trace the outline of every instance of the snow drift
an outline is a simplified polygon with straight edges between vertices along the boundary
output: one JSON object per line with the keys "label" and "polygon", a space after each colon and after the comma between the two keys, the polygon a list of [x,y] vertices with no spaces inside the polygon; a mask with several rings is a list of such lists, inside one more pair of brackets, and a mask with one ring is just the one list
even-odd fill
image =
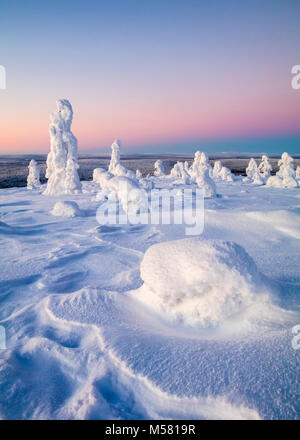
{"label": "snow drift", "polygon": [[69,201],[61,201],[56,203],[52,211],[51,210],[51,214],[57,216],[70,217],[74,217],[83,216],[84,214],[79,208],[77,204],[77,203]]}
{"label": "snow drift", "polygon": [[268,297],[268,290],[252,259],[241,246],[233,242],[227,242],[219,240],[205,240],[198,238],[187,238],[179,240],[160,243],[150,247],[145,254],[141,266],[141,277],[144,282],[143,287],[131,293],[148,306],[154,309],[170,321],[181,322],[189,326],[209,327],[218,325],[231,318],[251,305],[259,301],[266,301]]}

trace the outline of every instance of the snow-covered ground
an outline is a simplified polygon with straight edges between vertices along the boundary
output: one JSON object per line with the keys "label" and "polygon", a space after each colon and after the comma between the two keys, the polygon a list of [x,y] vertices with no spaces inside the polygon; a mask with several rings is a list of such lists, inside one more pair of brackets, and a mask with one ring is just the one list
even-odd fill
{"label": "snow-covered ground", "polygon": [[[252,306],[251,312],[236,308],[234,317],[215,326],[189,326],[186,321],[169,320],[139,297],[146,289],[139,270],[145,253],[154,244],[185,238],[185,225],[99,225],[96,219],[98,183],[82,182],[82,193],[75,195],[53,196],[42,195],[43,189],[12,188],[0,190],[1,276],[0,287],[0,324],[5,328],[7,349],[0,350],[0,418],[51,419],[82,419],[200,418],[207,419],[237,418],[248,419],[299,419],[299,351],[292,347],[292,327],[300,323],[299,305],[300,281],[300,188],[271,188],[244,183],[240,179],[234,182],[217,181],[216,190],[221,197],[205,200],[205,228],[200,238],[236,242],[250,256],[242,257],[249,268],[249,284],[257,270],[259,278],[268,299]],[[231,281],[227,267],[222,279],[222,268],[219,264],[217,271],[220,291],[228,292]],[[197,267],[205,274],[205,259],[210,251],[208,247],[192,270],[195,283],[199,282]],[[171,178],[153,178],[156,187],[169,187]],[[51,213],[56,203],[61,201],[74,202],[78,205],[58,205],[59,216]],[[174,264],[174,285],[183,269]],[[60,216],[71,206],[75,209],[73,217]],[[214,292],[212,312],[218,308],[218,292]],[[168,260],[168,248],[161,246],[162,261]],[[142,265],[144,271],[154,261],[148,258]],[[213,281],[207,275],[206,280],[209,290]],[[214,268],[208,265],[207,269],[214,278]],[[170,254],[170,264],[163,266],[169,271],[173,258]]]}

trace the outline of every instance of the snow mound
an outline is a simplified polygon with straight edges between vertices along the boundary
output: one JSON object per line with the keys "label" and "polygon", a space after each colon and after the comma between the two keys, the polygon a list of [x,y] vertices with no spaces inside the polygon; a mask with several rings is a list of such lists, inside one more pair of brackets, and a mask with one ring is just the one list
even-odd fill
{"label": "snow mound", "polygon": [[208,327],[217,326],[226,320],[238,314],[248,307],[259,301],[264,302],[268,300],[268,292],[254,262],[242,247],[235,243],[218,240],[203,240],[199,238],[187,238],[179,240],[160,243],[150,247],[145,254],[141,266],[141,277],[144,282],[142,287],[130,293],[149,306],[154,309],[170,321],[180,322],[189,326]]}
{"label": "snow mound", "polygon": [[74,217],[83,216],[84,214],[79,208],[77,204],[77,203],[69,201],[61,201],[56,203],[52,211],[51,210],[51,214],[57,216],[70,217]]}

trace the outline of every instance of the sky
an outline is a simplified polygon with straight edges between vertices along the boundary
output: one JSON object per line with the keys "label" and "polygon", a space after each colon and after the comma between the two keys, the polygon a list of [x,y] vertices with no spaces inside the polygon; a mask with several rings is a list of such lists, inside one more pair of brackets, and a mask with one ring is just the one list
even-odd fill
{"label": "sky", "polygon": [[55,100],[62,98],[69,99],[73,106],[74,116],[72,130],[78,140],[80,152],[106,153],[115,138],[121,139],[124,152],[145,153],[193,152],[199,148],[209,153],[222,151],[279,153],[285,150],[300,154],[300,91],[291,88],[291,67],[300,63],[300,0],[205,0],[87,0],[83,1],[73,0],[0,0],[0,64],[6,68],[7,90],[0,90],[0,153],[43,153],[49,150],[49,114],[56,109]]}

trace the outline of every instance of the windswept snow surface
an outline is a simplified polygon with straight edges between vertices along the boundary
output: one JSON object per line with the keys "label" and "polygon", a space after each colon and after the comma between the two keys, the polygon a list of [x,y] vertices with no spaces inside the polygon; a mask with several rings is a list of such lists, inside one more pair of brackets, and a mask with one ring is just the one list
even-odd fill
{"label": "windswept snow surface", "polygon": [[[205,200],[205,231],[199,238],[199,254],[203,258],[200,268],[208,289],[213,289],[217,276],[224,287],[224,295],[230,292],[230,271],[227,266],[222,280],[220,261],[212,268],[208,255],[214,255],[214,246],[207,243],[224,243],[222,254],[230,241],[237,244],[245,263],[239,269],[249,282],[249,298],[267,295],[268,303],[259,300],[253,304],[251,310],[237,307],[235,318],[217,319],[214,325],[194,326],[185,321],[169,320],[158,311],[138,299],[143,282],[139,268],[147,250],[152,253],[151,246],[176,240],[190,240],[185,235],[185,225],[99,225],[96,221],[98,182],[83,182],[81,194],[43,197],[42,191],[14,188],[0,190],[1,217],[0,221],[1,253],[0,325],[5,328],[7,349],[0,351],[0,419],[141,419],[149,418],[252,419],[299,419],[299,351],[292,347],[292,326],[300,324],[299,307],[300,281],[300,188],[272,188],[243,183],[238,179],[234,182],[216,181],[217,192],[221,197]],[[76,202],[84,217],[57,217],[49,214],[56,202]],[[189,271],[181,272],[188,259],[180,259],[174,266],[174,276],[189,276]],[[173,183],[170,177],[152,179],[156,187],[171,187]],[[195,290],[200,282],[196,269],[196,259],[191,262]],[[168,268],[176,258],[173,253],[170,257]],[[182,284],[192,282],[188,277]]]}

